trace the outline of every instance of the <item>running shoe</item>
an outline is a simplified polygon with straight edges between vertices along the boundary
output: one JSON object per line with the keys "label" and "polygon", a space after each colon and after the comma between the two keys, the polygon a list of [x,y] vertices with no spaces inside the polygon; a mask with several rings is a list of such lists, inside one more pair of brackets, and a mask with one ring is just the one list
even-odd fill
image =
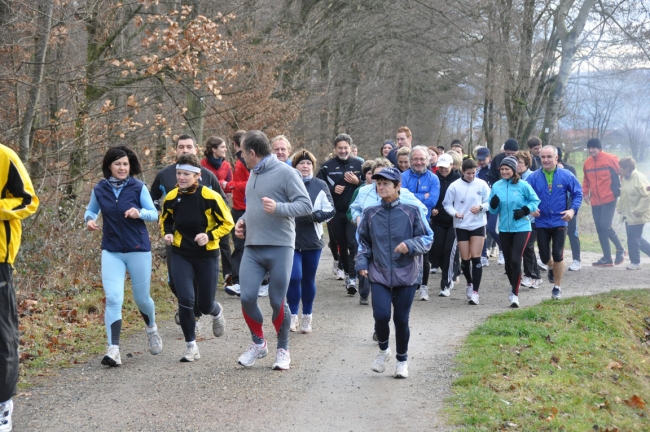
{"label": "running shoe", "polygon": [[561,299],[561,288],[557,286],[554,286],[552,290],[552,298],[553,300],[557,300]]}
{"label": "running shoe", "polygon": [[159,334],[156,326],[152,329],[145,327],[146,332],[148,340],[148,347],[151,354],[155,355],[159,354],[162,350],[163,346],[162,340]]}
{"label": "running shoe", "polygon": [[297,331],[298,323],[298,315],[296,314],[291,314],[290,328],[290,332],[295,332]]}
{"label": "running shoe", "polygon": [[176,325],[179,325],[180,327],[180,322],[179,311],[177,310],[175,314],[175,318],[174,318]]}
{"label": "running shoe", "polygon": [[216,303],[220,306],[220,311],[218,315],[213,317],[213,333],[215,337],[221,337],[225,333],[226,325],[226,321],[224,316],[224,312],[223,308],[220,303]]}
{"label": "running shoe", "polygon": [[538,289],[543,281],[542,279],[532,279],[532,285],[528,288],[533,289]]}
{"label": "running shoe", "polygon": [[447,287],[443,289],[439,292],[439,297],[449,297],[450,295],[450,289],[451,288]]}
{"label": "running shoe", "polygon": [[101,364],[111,367],[116,367],[122,364],[120,355],[119,346],[117,345],[109,345],[107,352],[102,359]]}
{"label": "running shoe", "polygon": [[567,270],[572,271],[579,271],[581,268],[581,261],[577,260],[574,260]]}
{"label": "running shoe", "polygon": [[497,262],[498,265],[505,265],[505,260],[502,250],[501,252],[500,250],[499,255]]}
{"label": "running shoe", "polygon": [[488,267],[489,265],[489,261],[488,257],[481,257],[481,266],[484,267]]}
{"label": "running shoe", "polygon": [[470,283],[466,285],[466,293],[467,299],[470,299],[472,295],[473,291],[474,292],[473,288],[473,284]]}
{"label": "running shoe", "polygon": [[438,273],[440,269],[437,267],[432,267],[430,270],[430,274],[436,274]]}
{"label": "running shoe", "polygon": [[312,331],[312,314],[303,314],[301,323],[300,328],[300,333],[305,334],[311,333]]}
{"label": "running shoe", "polygon": [[378,373],[383,373],[386,368],[386,364],[390,359],[392,355],[390,348],[387,348],[385,351],[379,350],[371,366],[371,370]]}
{"label": "running shoe", "polygon": [[4,403],[0,403],[0,432],[7,432],[12,430],[12,421],[13,401],[14,400],[10,399]]}
{"label": "running shoe", "polygon": [[519,308],[519,303],[518,296],[511,292],[509,295],[509,300],[511,309],[512,308]]}
{"label": "running shoe", "polygon": [[616,253],[614,264],[617,265],[619,265],[623,263],[627,253],[625,249],[620,249],[622,250],[617,250]]}
{"label": "running shoe", "polygon": [[198,347],[196,343],[192,343],[187,343],[187,345],[183,355],[181,359],[180,358],[180,362],[192,362],[200,359],[200,355]]}
{"label": "running shoe", "polygon": [[266,284],[262,284],[260,287],[258,296],[261,297],[267,297],[269,294],[269,287],[268,283]]}
{"label": "running shoe", "polygon": [[256,360],[262,358],[267,357],[268,352],[267,344],[265,340],[263,346],[258,346],[257,344],[253,343],[249,346],[248,350],[241,355],[238,360],[239,364],[245,367],[249,367],[253,366]]}
{"label": "running shoe", "polygon": [[238,284],[233,284],[229,286],[226,286],[224,289],[227,294],[233,296],[237,295],[236,296],[240,297],[241,296],[241,292],[240,285]]}
{"label": "running shoe", "polygon": [[479,303],[479,293],[475,291],[474,290],[468,302],[471,305],[478,305]]}
{"label": "running shoe", "polygon": [[224,281],[224,291],[227,289],[225,288],[232,285],[232,275],[229,274],[225,276]]}
{"label": "running shoe", "polygon": [[489,249],[488,256],[491,257],[497,257],[498,253],[499,253],[498,246],[494,245],[495,246],[491,246],[493,247]]}
{"label": "running shoe", "polygon": [[455,281],[453,280],[451,280],[449,284],[449,290],[452,290],[453,289],[455,285]]}
{"label": "running shoe", "polygon": [[409,374],[408,373],[408,366],[407,361],[399,362],[399,360],[396,364],[396,366],[395,371],[393,377],[399,379],[403,379],[408,378]]}
{"label": "running shoe", "polygon": [[428,301],[429,299],[428,287],[425,285],[421,285],[420,288],[420,292],[419,297],[420,301]]}
{"label": "running shoe", "polygon": [[521,284],[522,286],[527,287],[531,287],[533,283],[532,278],[528,276],[524,276],[522,279]]}
{"label": "running shoe", "polygon": [[549,269],[548,272],[547,276],[548,276],[549,283],[554,283],[554,274],[553,269]]}
{"label": "running shoe", "polygon": [[591,264],[593,265],[591,266],[602,267],[612,267],[614,264],[611,258],[604,258],[604,257],[595,262]]}
{"label": "running shoe", "polygon": [[343,270],[337,268],[336,275],[336,280],[344,280],[345,278],[345,274]]}
{"label": "running shoe", "polygon": [[272,370],[288,370],[290,367],[290,355],[288,351],[282,348],[276,350],[276,356],[275,361],[272,366]]}
{"label": "running shoe", "polygon": [[348,296],[353,296],[357,293],[356,280],[357,279],[352,278],[348,278],[346,282],[346,287]]}
{"label": "running shoe", "polygon": [[639,270],[641,269],[641,265],[639,264],[633,264],[633,263],[627,266],[627,270]]}
{"label": "running shoe", "polygon": [[359,300],[359,304],[362,305],[369,305],[369,299],[366,297],[360,297]]}

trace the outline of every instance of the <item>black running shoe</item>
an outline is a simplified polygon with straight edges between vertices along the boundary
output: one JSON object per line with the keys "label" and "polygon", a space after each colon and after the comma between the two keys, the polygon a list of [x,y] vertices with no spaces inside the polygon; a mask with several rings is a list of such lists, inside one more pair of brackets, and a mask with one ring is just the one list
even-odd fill
{"label": "black running shoe", "polygon": [[554,276],[553,269],[549,268],[548,273],[548,278],[549,282],[553,284],[554,282]]}
{"label": "black running shoe", "polygon": [[596,262],[592,263],[592,266],[601,267],[612,267],[614,264],[611,258],[605,258],[603,257]]}
{"label": "black running shoe", "polygon": [[615,265],[619,265],[623,263],[627,253],[624,248],[620,250],[617,250],[614,263]]}

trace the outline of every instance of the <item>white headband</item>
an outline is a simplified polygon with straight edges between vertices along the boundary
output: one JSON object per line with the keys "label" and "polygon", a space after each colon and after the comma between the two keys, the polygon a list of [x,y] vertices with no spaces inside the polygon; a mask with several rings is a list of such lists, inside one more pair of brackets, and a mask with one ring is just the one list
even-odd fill
{"label": "white headband", "polygon": [[176,170],[184,170],[199,174],[201,173],[201,169],[197,167],[187,164],[177,164],[176,166]]}

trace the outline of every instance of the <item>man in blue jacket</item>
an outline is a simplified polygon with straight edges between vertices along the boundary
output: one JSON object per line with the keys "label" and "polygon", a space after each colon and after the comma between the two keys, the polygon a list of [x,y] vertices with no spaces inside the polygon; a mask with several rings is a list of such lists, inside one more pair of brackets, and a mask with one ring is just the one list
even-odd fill
{"label": "man in blue jacket", "polygon": [[[561,299],[561,285],[564,268],[563,255],[564,246],[567,233],[568,222],[574,217],[582,202],[582,188],[576,177],[570,171],[558,168],[558,153],[555,147],[549,145],[542,147],[541,156],[542,169],[534,172],[528,177],[528,182],[540,199],[539,209],[530,215],[536,218],[537,239],[540,255],[540,259],[549,266],[548,278],[550,282],[554,284],[552,291],[552,299]],[[568,206],[567,194],[572,198]]]}

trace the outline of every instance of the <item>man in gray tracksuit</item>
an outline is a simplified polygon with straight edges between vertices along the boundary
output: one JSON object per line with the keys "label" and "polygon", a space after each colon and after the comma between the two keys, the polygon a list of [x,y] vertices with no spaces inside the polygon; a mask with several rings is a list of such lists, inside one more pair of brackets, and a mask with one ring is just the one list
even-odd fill
{"label": "man in gray tracksuit", "polygon": [[290,359],[288,350],[290,321],[290,311],[285,299],[288,288],[294,253],[295,235],[295,217],[311,215],[312,207],[310,198],[298,171],[281,162],[272,154],[270,142],[263,132],[252,130],[244,135],[242,143],[242,156],[251,172],[246,188],[246,211],[236,223],[235,235],[246,240],[240,268],[240,280],[242,312],[251,332],[253,341],[248,350],[239,357],[239,363],[246,367],[252,366],[256,359],[264,357],[269,353],[263,331],[263,316],[257,302],[261,282],[269,272],[269,297],[273,312],[272,320],[278,335],[276,358],[272,368],[278,370],[289,369]]}

